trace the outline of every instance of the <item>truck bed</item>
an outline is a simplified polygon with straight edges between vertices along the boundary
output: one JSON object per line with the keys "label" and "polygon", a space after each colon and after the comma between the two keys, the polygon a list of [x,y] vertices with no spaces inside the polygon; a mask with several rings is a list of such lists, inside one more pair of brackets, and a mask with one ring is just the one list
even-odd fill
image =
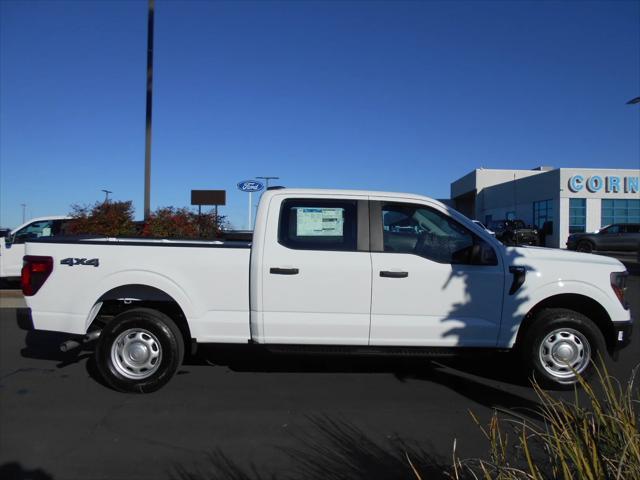
{"label": "truck bed", "polygon": [[[244,241],[206,241],[124,238],[89,238],[65,237],[27,243],[27,254],[53,257],[53,271],[36,296],[32,297],[30,304],[33,314],[35,328],[84,334],[104,301],[122,299],[135,302],[138,296],[147,298],[157,291],[158,298],[168,296],[178,304],[189,324],[192,338],[200,342],[244,343],[250,338],[249,325],[249,264],[251,243]],[[104,248],[115,245],[119,248]]]}

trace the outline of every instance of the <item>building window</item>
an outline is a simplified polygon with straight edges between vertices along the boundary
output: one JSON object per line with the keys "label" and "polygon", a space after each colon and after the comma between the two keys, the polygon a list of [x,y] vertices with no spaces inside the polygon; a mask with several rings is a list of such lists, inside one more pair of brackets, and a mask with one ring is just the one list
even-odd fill
{"label": "building window", "polygon": [[614,199],[616,200],[602,200],[601,208],[602,206],[601,226],[604,226],[616,223],[640,223],[640,200]]}
{"label": "building window", "polygon": [[534,225],[541,229],[545,222],[552,221],[553,216],[552,213],[552,200],[545,200],[541,201],[533,202],[533,217]]}
{"label": "building window", "polygon": [[569,201],[569,233],[582,233],[586,231],[586,199],[582,198],[571,198]]}

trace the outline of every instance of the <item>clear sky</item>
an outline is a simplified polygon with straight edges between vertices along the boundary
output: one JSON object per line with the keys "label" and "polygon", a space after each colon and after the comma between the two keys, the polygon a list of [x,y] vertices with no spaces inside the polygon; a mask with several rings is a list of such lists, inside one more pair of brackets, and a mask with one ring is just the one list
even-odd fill
{"label": "clear sky", "polygon": [[[227,207],[221,208],[236,228],[246,227],[248,197],[235,189],[238,181],[264,175],[281,176],[281,185],[301,187],[378,189],[419,193],[447,199],[450,182],[476,168],[590,167],[640,168],[640,106],[624,104],[640,94],[640,2],[481,2],[270,2],[156,1],[152,169],[152,206],[189,206],[191,189],[227,189]],[[0,227],[14,227],[22,221],[21,203],[27,203],[27,217],[68,213],[71,203],[88,204],[104,198],[103,187],[112,190],[114,199],[134,201],[138,218],[143,214],[147,1],[20,1],[2,0],[0,10]]]}

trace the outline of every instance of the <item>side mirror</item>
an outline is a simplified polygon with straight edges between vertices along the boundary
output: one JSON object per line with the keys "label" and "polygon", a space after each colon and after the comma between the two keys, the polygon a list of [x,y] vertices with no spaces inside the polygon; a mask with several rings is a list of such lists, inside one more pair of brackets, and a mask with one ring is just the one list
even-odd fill
{"label": "side mirror", "polygon": [[11,247],[14,242],[14,237],[13,235],[9,235],[5,237],[4,238],[5,247],[8,249],[11,248]]}

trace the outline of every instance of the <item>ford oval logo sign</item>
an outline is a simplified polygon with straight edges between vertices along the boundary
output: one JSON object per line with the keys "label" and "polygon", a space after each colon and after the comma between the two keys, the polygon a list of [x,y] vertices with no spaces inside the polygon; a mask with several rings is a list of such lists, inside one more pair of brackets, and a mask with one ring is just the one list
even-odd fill
{"label": "ford oval logo sign", "polygon": [[246,181],[242,181],[237,184],[238,189],[244,192],[257,192],[263,190],[264,186],[261,182],[253,180]]}

